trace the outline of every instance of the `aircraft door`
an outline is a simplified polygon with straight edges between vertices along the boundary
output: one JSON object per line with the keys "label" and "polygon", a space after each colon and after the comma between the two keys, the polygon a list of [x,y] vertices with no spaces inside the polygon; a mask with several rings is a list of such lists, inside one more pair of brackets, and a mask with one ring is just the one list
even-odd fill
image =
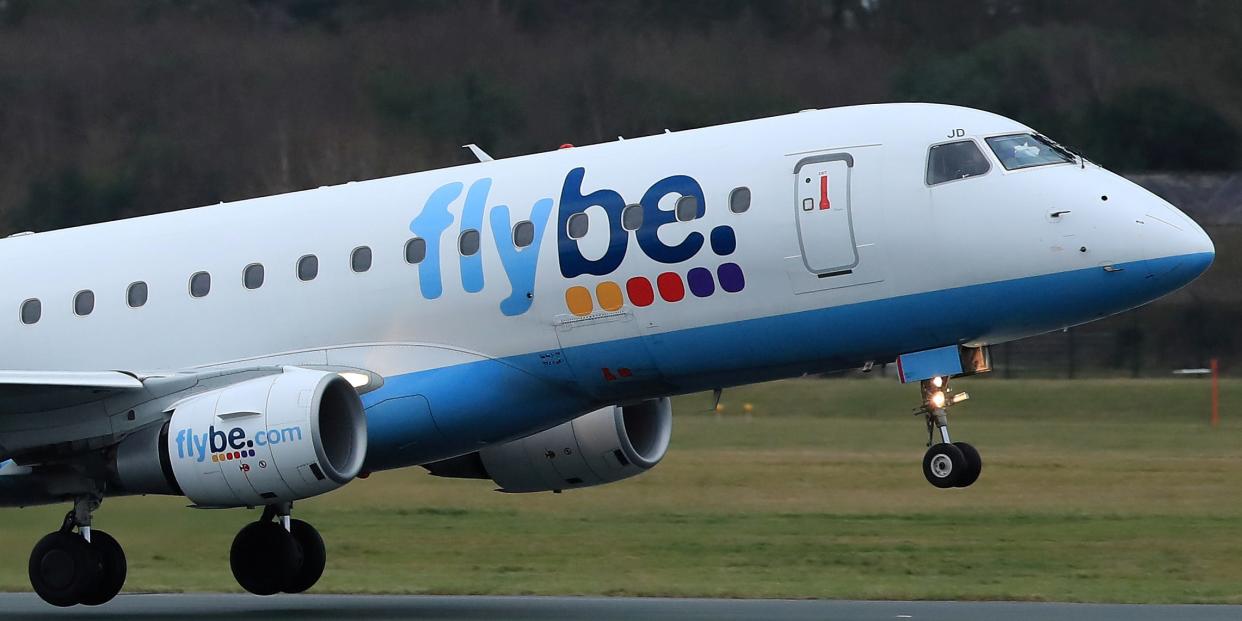
{"label": "aircraft door", "polygon": [[802,159],[795,167],[796,222],[803,261],[807,269],[821,277],[850,273],[859,263],[858,250],[854,235],[850,188],[854,159],[849,153],[831,153]]}

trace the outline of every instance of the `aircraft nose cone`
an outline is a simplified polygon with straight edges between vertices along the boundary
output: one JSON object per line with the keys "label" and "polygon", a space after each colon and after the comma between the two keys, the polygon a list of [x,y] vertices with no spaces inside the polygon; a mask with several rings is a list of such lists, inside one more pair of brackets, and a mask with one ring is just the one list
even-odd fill
{"label": "aircraft nose cone", "polygon": [[1215,246],[1208,234],[1194,221],[1178,212],[1183,221],[1174,230],[1170,230],[1165,234],[1169,237],[1164,244],[1164,257],[1156,260],[1157,265],[1153,271],[1163,287],[1171,291],[1191,282],[1210,267],[1215,257]]}
{"label": "aircraft nose cone", "polygon": [[1213,242],[1206,232],[1194,221],[1187,217],[1188,225],[1184,230],[1179,232],[1181,239],[1177,241],[1180,243],[1183,268],[1188,272],[1192,273],[1191,279],[1198,276],[1208,269],[1214,260],[1215,254],[1215,247]]}

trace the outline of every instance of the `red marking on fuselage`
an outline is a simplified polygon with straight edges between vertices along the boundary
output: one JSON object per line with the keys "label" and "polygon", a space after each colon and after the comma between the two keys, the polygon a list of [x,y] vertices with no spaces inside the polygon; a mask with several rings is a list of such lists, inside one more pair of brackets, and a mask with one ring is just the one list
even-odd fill
{"label": "red marking on fuselage", "polygon": [[679,274],[672,272],[667,272],[660,274],[657,278],[657,287],[662,298],[668,302],[677,302],[683,299],[685,295],[685,288],[683,283]]}
{"label": "red marking on fuselage", "polygon": [[828,184],[829,180],[827,175],[822,175],[820,181],[820,190],[821,194],[820,205],[820,210],[826,210],[830,209],[830,202],[828,196]]}
{"label": "red marking on fuselage", "polygon": [[655,293],[649,280],[642,277],[635,277],[628,280],[626,286],[628,295],[631,302],[636,306],[643,307],[651,305],[654,301]]}

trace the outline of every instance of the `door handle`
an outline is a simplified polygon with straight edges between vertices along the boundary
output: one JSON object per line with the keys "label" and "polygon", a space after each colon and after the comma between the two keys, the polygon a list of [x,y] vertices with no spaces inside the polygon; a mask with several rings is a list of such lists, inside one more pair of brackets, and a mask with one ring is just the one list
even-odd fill
{"label": "door handle", "polygon": [[1058,219],[1063,215],[1071,213],[1071,210],[1060,210],[1054,211],[1049,213],[1049,217],[1053,219]]}

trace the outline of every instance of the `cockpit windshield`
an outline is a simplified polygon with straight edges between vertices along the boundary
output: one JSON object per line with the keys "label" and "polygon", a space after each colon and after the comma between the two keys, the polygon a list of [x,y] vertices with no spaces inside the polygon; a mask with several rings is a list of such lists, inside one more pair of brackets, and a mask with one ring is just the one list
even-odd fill
{"label": "cockpit windshield", "polygon": [[1076,158],[1070,151],[1053,142],[1035,134],[1017,134],[987,138],[986,141],[1006,170],[1015,170],[1039,166],[1075,162]]}

